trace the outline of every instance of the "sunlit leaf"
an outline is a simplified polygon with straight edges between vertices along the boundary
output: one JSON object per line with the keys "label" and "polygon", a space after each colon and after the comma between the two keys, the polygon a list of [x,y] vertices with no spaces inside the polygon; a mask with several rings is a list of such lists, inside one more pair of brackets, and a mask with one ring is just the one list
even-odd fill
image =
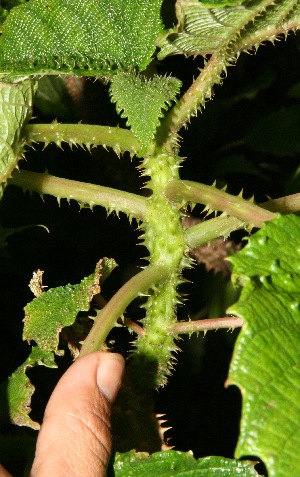
{"label": "sunlit leaf", "polygon": [[236,451],[236,456],[254,455],[262,459],[267,467],[269,477],[299,477],[300,457],[298,451],[300,447],[300,347],[300,218],[296,216],[283,216],[268,223],[250,239],[246,247],[232,258],[234,276],[243,286],[240,300],[227,311],[242,317],[245,323],[237,341],[229,375],[229,382],[238,385],[242,391],[243,401],[240,437]]}
{"label": "sunlit leaf", "polygon": [[82,75],[108,74],[119,68],[137,68],[142,71],[147,67],[155,50],[155,44],[156,38],[161,28],[160,11],[162,0],[98,0],[32,0],[12,10],[2,27],[3,33],[0,39],[0,73],[31,74],[43,71],[58,71],[66,73],[75,72]]}

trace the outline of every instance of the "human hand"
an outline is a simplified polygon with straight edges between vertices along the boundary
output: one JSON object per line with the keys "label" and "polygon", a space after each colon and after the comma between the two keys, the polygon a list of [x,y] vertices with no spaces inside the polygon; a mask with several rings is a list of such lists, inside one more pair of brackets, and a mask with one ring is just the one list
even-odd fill
{"label": "human hand", "polygon": [[[120,355],[106,352],[100,351],[85,356],[75,361],[62,377],[54,390],[46,407],[44,418],[38,437],[35,457],[31,471],[30,477],[105,477],[111,449],[111,441],[110,420],[111,408],[119,389],[124,371],[124,360]],[[0,477],[12,477],[9,473],[0,465]]]}

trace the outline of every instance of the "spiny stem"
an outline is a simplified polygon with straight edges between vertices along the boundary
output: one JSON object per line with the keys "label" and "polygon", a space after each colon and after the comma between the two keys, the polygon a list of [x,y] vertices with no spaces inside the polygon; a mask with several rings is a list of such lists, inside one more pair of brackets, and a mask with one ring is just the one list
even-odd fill
{"label": "spiny stem", "polygon": [[244,323],[242,319],[234,316],[230,317],[221,318],[214,318],[192,321],[176,323],[171,327],[170,332],[175,335],[182,334],[190,334],[194,332],[213,330],[224,329],[228,328],[231,329],[238,328],[242,327]]}
{"label": "spiny stem", "polygon": [[195,116],[199,108],[204,105],[207,99],[211,98],[212,94],[212,89],[214,85],[220,83],[222,74],[226,68],[224,53],[219,54],[213,54],[202,70],[200,74],[190,87],[174,107],[170,110],[162,121],[161,127],[158,133],[163,139],[165,148],[170,150],[176,141],[176,137],[178,132],[186,123],[190,121],[191,116]]}
{"label": "spiny stem", "polygon": [[219,237],[227,238],[233,231],[241,229],[246,228],[247,224],[234,217],[222,217],[222,216],[207,220],[189,228],[185,230],[185,236],[186,242],[190,249],[194,248],[207,243]]}
{"label": "spiny stem", "polygon": [[263,203],[259,204],[259,206],[267,210],[274,212],[278,212],[284,214],[288,214],[298,212],[300,209],[300,193],[293,194],[283,197],[276,199],[272,199]]}
{"label": "spiny stem", "polygon": [[56,177],[46,173],[37,173],[22,170],[20,173],[14,173],[13,178],[9,179],[9,183],[21,187],[26,190],[34,191],[42,195],[49,194],[59,199],[64,198],[68,200],[73,199],[82,204],[92,207],[96,205],[106,207],[109,211],[114,210],[117,212],[122,211],[130,216],[141,220],[145,216],[147,202],[144,197],[131,193],[107,187]]}
{"label": "spiny stem", "polygon": [[124,284],[111,299],[102,310],[100,310],[97,314],[94,325],[82,346],[79,357],[94,351],[102,349],[105,340],[109,332],[115,325],[117,320],[124,312],[127,306],[140,294],[145,292],[156,284],[165,281],[168,277],[169,272],[167,268],[163,266],[148,266],[145,270],[141,271]]}
{"label": "spiny stem", "polygon": [[74,145],[85,145],[89,150],[91,146],[96,146],[111,147],[117,153],[129,151],[132,156],[139,152],[140,146],[138,141],[130,130],[117,127],[112,127],[95,125],[77,124],[60,124],[55,122],[50,124],[28,124],[25,130],[26,138],[28,143],[35,142],[43,142],[46,144],[53,142],[59,146],[64,142]]}
{"label": "spiny stem", "polygon": [[189,202],[205,204],[208,209],[222,211],[243,221],[254,226],[261,227],[265,221],[274,219],[277,215],[272,212],[268,211],[240,197],[233,196],[225,192],[214,187],[190,181],[173,180],[166,186],[165,195],[172,201],[180,201],[183,199]]}
{"label": "spiny stem", "polygon": [[[233,231],[245,228],[247,227],[247,223],[240,220],[235,217],[229,216],[220,216],[220,217],[209,219],[185,230],[185,238],[188,246],[192,249],[196,247],[209,242],[221,236],[227,238]],[[287,214],[296,212],[300,210],[300,193],[284,197],[267,201],[258,205],[260,207],[269,211]]]}

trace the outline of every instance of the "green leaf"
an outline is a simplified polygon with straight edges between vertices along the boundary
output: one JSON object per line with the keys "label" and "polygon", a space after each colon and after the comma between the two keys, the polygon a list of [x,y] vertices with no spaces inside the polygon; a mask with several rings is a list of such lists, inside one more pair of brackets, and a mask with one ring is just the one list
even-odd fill
{"label": "green leaf", "polygon": [[[169,31],[160,43],[161,50],[158,56],[159,60],[168,55],[179,54],[192,55],[222,52],[231,61],[241,52],[257,47],[266,40],[274,41],[281,34],[285,34],[290,30],[298,28],[300,19],[300,9],[298,0],[282,0],[278,3],[271,0],[251,0],[238,6],[236,1],[231,2],[235,6],[220,8],[208,8],[213,2],[205,2],[207,6],[195,0],[187,0],[177,9],[178,21],[177,27]],[[221,1],[216,0],[216,6],[220,6]]]}
{"label": "green leaf", "polygon": [[133,451],[123,454],[117,454],[114,463],[115,477],[148,477],[152,476],[169,477],[237,477],[242,475],[244,477],[259,477],[254,468],[255,463],[247,461],[242,462],[221,457],[207,457],[196,461],[190,452],[171,451],[158,452],[151,455],[144,453],[136,453]]}
{"label": "green leaf", "polygon": [[16,167],[21,157],[25,142],[24,135],[24,128],[31,116],[34,91],[33,84],[29,79],[20,83],[12,84],[0,83],[0,199],[5,185],[12,172]]}
{"label": "green leaf", "polygon": [[132,72],[120,72],[112,78],[111,86],[110,90],[112,101],[116,103],[116,108],[119,114],[123,117],[128,118],[127,125],[131,127],[132,131],[142,146],[140,153],[142,155],[150,141],[153,139],[156,130],[159,125],[159,118],[163,117],[163,110],[167,110],[178,93],[182,84],[177,78],[156,76],[152,78],[148,78],[143,75],[138,75]]}
{"label": "green leaf", "polygon": [[[28,415],[31,411],[30,405],[32,396],[35,389],[26,374],[26,370],[31,367],[39,365],[43,365],[52,368],[56,368],[57,367],[54,360],[54,356],[52,352],[39,349],[38,347],[33,347],[31,353],[25,362],[8,378],[7,382],[2,383],[0,387],[0,403],[2,420],[7,421],[19,426],[27,426],[35,429],[39,429],[39,424],[31,419]],[[8,407],[8,410],[5,416],[3,410]]]}
{"label": "green leaf", "polygon": [[297,155],[300,151],[300,104],[286,107],[274,112],[257,122],[247,134],[245,140],[247,146],[257,151],[280,156],[286,155],[284,156]]}
{"label": "green leaf", "polygon": [[300,459],[298,450],[300,446],[300,409],[299,405],[300,383],[300,216],[283,216],[268,223],[252,237],[242,251],[230,259],[234,266],[233,271],[235,277],[244,285],[239,301],[227,311],[242,317],[245,322],[236,344],[228,381],[239,386],[243,397],[242,414],[240,435],[236,451],[236,456],[255,455],[262,459],[267,467],[269,477],[299,477]]}
{"label": "green leaf", "polygon": [[29,341],[34,340],[42,350],[51,350],[58,354],[59,334],[62,329],[73,324],[79,311],[88,311],[93,295],[100,292],[99,282],[101,277],[102,271],[106,274],[113,270],[112,260],[104,259],[97,264],[97,265],[94,273],[84,279],[77,285],[68,285],[54,288],[42,293],[25,307],[25,311],[23,339]]}
{"label": "green leaf", "polygon": [[113,73],[116,68],[137,68],[142,71],[147,67],[155,50],[155,44],[157,36],[161,28],[160,11],[162,0],[32,0],[12,10],[3,25],[3,33],[0,39],[0,73],[31,74],[49,71],[58,71],[62,73],[74,72],[81,75],[100,75]]}
{"label": "green leaf", "polygon": [[50,116],[62,119],[68,122],[72,122],[73,118],[73,103],[68,91],[63,77],[48,76],[46,75],[41,78],[38,82],[38,87],[34,101],[34,106],[45,116]]}

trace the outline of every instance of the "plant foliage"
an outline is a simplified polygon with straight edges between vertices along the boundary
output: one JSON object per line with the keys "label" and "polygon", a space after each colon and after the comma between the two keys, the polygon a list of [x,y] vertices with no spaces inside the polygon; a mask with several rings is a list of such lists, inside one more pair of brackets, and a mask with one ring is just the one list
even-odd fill
{"label": "plant foliage", "polygon": [[[41,278],[43,272],[37,269],[29,285],[36,297],[28,303],[21,294],[24,313],[23,339],[31,346],[9,372],[1,387],[1,404],[5,422],[38,430],[40,424],[30,415],[35,388],[28,371],[39,366],[55,368],[67,349],[74,358],[119,342],[117,326],[126,325],[137,335],[124,345],[128,358],[125,380],[119,396],[114,427],[116,450],[131,452],[115,456],[115,476],[173,475],[178,476],[257,476],[256,459],[262,459],[270,477],[298,477],[300,464],[298,453],[300,441],[299,382],[300,304],[299,288],[300,218],[294,213],[300,210],[299,193],[257,205],[226,190],[192,181],[205,180],[205,163],[211,166],[215,178],[222,168],[214,160],[214,148],[218,149],[217,156],[239,146],[267,155],[288,157],[283,194],[289,189],[286,184],[289,180],[297,193],[299,171],[292,161],[299,152],[299,105],[274,106],[271,112],[253,125],[248,117],[232,115],[236,125],[217,123],[221,108],[212,110],[212,120],[207,125],[200,121],[189,145],[192,152],[197,150],[197,163],[190,173],[191,180],[182,180],[179,169],[185,166],[180,148],[182,130],[213,96],[214,88],[224,80],[228,65],[233,65],[243,52],[256,51],[262,43],[275,41],[300,27],[300,5],[298,0],[177,0],[174,8],[161,0],[18,0],[2,2],[0,10],[0,181],[2,204],[9,203],[10,184],[40,194],[77,202],[80,208],[100,206],[110,212],[122,213],[137,221],[141,241],[147,256],[138,266],[145,268],[132,276],[132,268],[123,283],[107,302],[100,294],[103,280],[114,270],[115,260],[101,259],[94,272],[74,285],[56,285],[46,290]],[[159,452],[162,442],[153,413],[152,391],[166,384],[176,362],[175,356],[180,346],[179,335],[241,325],[242,330],[236,342],[228,380],[240,388],[243,402],[239,436],[234,459],[210,456],[195,460],[190,453],[173,451]],[[184,288],[194,257],[209,269],[229,271],[220,260],[242,246],[222,241],[237,229],[245,229],[252,234],[244,248],[230,259],[233,266],[233,281],[241,290],[240,299],[228,309],[229,316],[207,320],[184,320],[191,312],[182,315]],[[103,220],[100,232],[78,234],[75,225],[67,240],[67,249],[76,243],[70,266],[77,270],[81,249],[88,258],[98,249],[99,240],[117,243],[116,255],[130,257],[128,250],[120,252],[124,233],[108,238],[109,224]],[[257,164],[238,151],[225,157],[223,171],[229,170],[272,182],[273,156],[268,168],[264,166],[267,157],[258,155]],[[14,222],[9,204],[7,217],[11,220],[1,231],[1,262],[10,264],[9,241],[19,232],[24,257],[39,241],[22,242],[22,235],[30,225]],[[253,99],[263,102],[262,94],[276,78],[276,73],[266,71],[265,75],[231,94],[230,105]],[[102,101],[92,98],[92,109],[101,115],[100,125],[81,122],[86,100],[84,76],[100,77]],[[98,149],[77,170],[73,163],[68,175],[59,149],[65,144]],[[123,169],[127,152],[137,162],[146,193],[131,185],[128,171]],[[186,79],[190,66],[183,73],[178,71],[174,55],[197,56],[198,77]],[[33,105],[42,113],[72,118],[68,124],[30,122]],[[21,163],[26,145],[41,143],[49,147],[37,162]],[[207,215],[215,213],[215,217],[189,218],[190,206],[204,204]],[[126,309],[137,297],[141,306],[137,319],[124,316]],[[289,101],[298,100],[299,78],[294,78],[287,95]],[[240,130],[240,123],[248,124],[242,139],[232,140],[234,129]],[[29,222],[57,225],[51,214]],[[77,116],[75,121],[64,98],[70,93]],[[15,267],[21,276],[20,254],[7,273]],[[108,161],[98,146],[113,150]],[[214,298],[215,310],[222,291],[220,286]],[[161,18],[162,12],[171,10],[172,19]],[[228,136],[225,145],[217,146],[221,135]],[[207,286],[201,294],[208,295],[210,277],[206,275]],[[64,238],[68,226],[63,222],[60,234]],[[125,156],[115,164],[114,153]],[[95,321],[86,316],[91,307]],[[236,460],[249,455],[252,461]]]}

